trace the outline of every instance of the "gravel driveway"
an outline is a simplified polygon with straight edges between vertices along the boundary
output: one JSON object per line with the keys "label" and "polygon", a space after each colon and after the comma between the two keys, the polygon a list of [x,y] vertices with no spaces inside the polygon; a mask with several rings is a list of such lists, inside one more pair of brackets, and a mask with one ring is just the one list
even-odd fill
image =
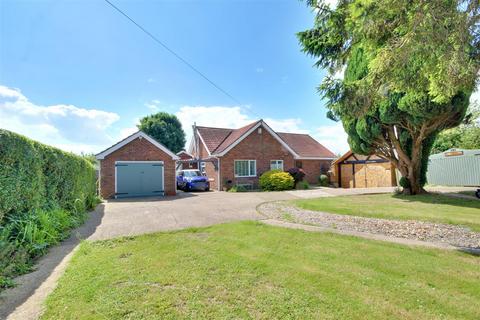
{"label": "gravel driveway", "polygon": [[460,226],[412,220],[393,220],[334,214],[323,212],[307,210],[299,208],[284,202],[271,202],[262,204],[257,209],[266,216],[273,219],[310,225],[314,225],[334,229],[382,235],[393,237],[437,243],[446,244],[461,248],[465,248],[480,249],[480,233],[471,231],[469,228]]}

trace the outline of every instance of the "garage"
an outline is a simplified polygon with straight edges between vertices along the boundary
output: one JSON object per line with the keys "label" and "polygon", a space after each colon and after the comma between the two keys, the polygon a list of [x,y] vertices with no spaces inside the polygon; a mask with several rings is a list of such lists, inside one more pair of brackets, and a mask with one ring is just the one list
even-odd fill
{"label": "garage", "polygon": [[147,161],[143,162],[139,161],[117,161],[115,165],[116,171],[116,191],[115,193],[117,197],[128,197],[145,196],[164,195],[164,180],[163,161]]}
{"label": "garage", "polygon": [[100,163],[99,182],[101,196],[106,199],[111,198],[123,198],[134,197],[176,195],[176,186],[175,173],[176,161],[180,158],[163,145],[142,131],[139,131],[112,146],[96,155]]}
{"label": "garage", "polygon": [[386,187],[397,186],[396,170],[392,163],[389,160],[377,155],[369,155],[367,156],[353,153],[351,150],[332,163],[332,179],[337,187],[346,188],[363,188]]}

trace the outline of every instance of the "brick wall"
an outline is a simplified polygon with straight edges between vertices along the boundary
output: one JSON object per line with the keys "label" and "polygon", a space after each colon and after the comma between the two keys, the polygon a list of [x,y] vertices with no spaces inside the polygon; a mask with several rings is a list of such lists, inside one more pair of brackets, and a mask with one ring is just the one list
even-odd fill
{"label": "brick wall", "polygon": [[[235,184],[253,184],[254,186],[258,186],[258,177],[264,172],[270,170],[270,160],[284,160],[284,171],[294,166],[293,156],[263,127],[260,134],[258,133],[258,129],[253,132],[247,137],[233,148],[225,155],[221,159],[220,169],[221,173],[221,183],[224,184],[225,180],[231,180]],[[257,172],[256,177],[240,178],[234,178],[234,160],[256,160]]]}
{"label": "brick wall", "polygon": [[308,183],[313,184],[318,184],[320,175],[325,174],[326,175],[331,165],[332,160],[297,160],[296,162],[297,164],[301,163],[301,166],[305,173],[306,174],[304,178]]}
{"label": "brick wall", "polygon": [[100,161],[101,172],[100,185],[101,194],[103,198],[110,198],[115,196],[115,161],[164,161],[164,190],[166,195],[176,195],[175,166],[175,160],[172,160],[171,156],[156,147],[145,139],[141,139],[137,138],[121,148],[113,152]]}
{"label": "brick wall", "polygon": [[210,185],[210,189],[213,190],[217,190],[218,186],[217,182],[218,178],[218,171],[215,166],[215,165],[217,162],[217,160],[212,160],[215,162],[211,162],[207,161],[205,167],[206,175],[209,179]]}

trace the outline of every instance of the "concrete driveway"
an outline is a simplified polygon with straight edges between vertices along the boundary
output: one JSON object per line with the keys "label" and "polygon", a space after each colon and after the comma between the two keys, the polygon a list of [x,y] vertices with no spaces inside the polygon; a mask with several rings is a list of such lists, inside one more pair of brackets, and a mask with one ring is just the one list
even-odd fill
{"label": "concrete driveway", "polygon": [[308,190],[297,190],[282,192],[257,192],[235,193],[209,191],[211,192],[193,192],[189,193],[179,192],[177,196],[169,197],[125,199],[111,200],[105,202],[101,214],[101,222],[96,229],[87,239],[92,240],[100,240],[124,236],[130,236],[161,231],[181,229],[191,227],[199,227],[234,221],[247,220],[258,220],[264,218],[257,213],[256,207],[263,202],[281,200],[335,196],[347,194],[379,193],[392,192],[394,188],[354,189],[315,188]]}
{"label": "concrete driveway", "polygon": [[192,227],[199,227],[233,221],[263,219],[256,211],[256,205],[267,201],[295,199],[299,197],[291,193],[281,192],[272,192],[268,193],[262,192],[236,193],[218,192],[209,192],[180,193],[173,197],[126,199],[105,201],[100,225],[96,228],[95,232],[88,237],[89,240],[97,240],[148,233]]}

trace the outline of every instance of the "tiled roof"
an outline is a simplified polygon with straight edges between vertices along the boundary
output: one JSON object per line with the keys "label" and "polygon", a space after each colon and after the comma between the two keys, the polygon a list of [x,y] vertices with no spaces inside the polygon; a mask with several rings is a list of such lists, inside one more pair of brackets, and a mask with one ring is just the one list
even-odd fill
{"label": "tiled roof", "polygon": [[179,152],[178,151],[177,156],[182,160],[192,159],[192,157],[189,153],[184,150],[183,150]]}
{"label": "tiled roof", "polygon": [[329,150],[309,135],[307,134],[283,133],[277,133],[286,144],[292,149],[301,157],[307,157],[330,158],[335,158],[335,154]]}
{"label": "tiled roof", "polygon": [[208,127],[203,127],[197,126],[198,131],[206,146],[209,152],[213,153],[222,142],[229,136],[233,129],[218,128]]}
{"label": "tiled roof", "polygon": [[[263,120],[259,120],[238,129],[232,129],[197,126],[198,131],[206,146],[211,154],[216,154],[224,151],[247,132]],[[296,153],[301,157],[334,158],[336,158],[334,154],[310,136],[306,134],[277,133],[281,140],[287,145]]]}
{"label": "tiled roof", "polygon": [[219,153],[223,151],[227,148],[233,143],[238,140],[238,139],[252,128],[258,124],[261,120],[254,122],[238,129],[233,130],[227,138],[214,150],[215,153]]}

